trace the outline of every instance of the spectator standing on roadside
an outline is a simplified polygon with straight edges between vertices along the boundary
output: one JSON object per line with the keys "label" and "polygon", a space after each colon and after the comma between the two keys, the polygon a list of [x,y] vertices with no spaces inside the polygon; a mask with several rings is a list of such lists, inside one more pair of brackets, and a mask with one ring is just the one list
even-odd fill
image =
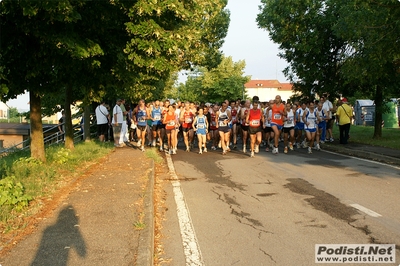
{"label": "spectator standing on roadside", "polygon": [[60,119],[59,118],[58,130],[59,128],[59,133],[61,136],[62,141],[64,140],[65,126],[65,112],[64,109],[61,113],[62,115]]}
{"label": "spectator standing on roadside", "polygon": [[347,100],[346,98],[342,98],[344,99],[338,101],[338,107],[336,113],[337,122],[339,126],[340,136],[340,144],[347,144],[348,142],[350,127],[352,116],[352,108],[348,105]]}
{"label": "spectator standing on roadside", "polygon": [[121,99],[121,102],[120,107],[122,111],[123,117],[122,125],[121,130],[120,138],[118,143],[123,145],[124,142],[128,142],[126,135],[128,131],[126,116],[128,112],[126,111],[125,104],[125,99]]}
{"label": "spectator standing on roadside", "polygon": [[105,102],[103,101],[102,100],[101,104],[96,107],[95,112],[97,123],[97,131],[99,139],[100,142],[104,142],[105,138],[105,136],[109,127],[109,122],[110,116],[108,111],[105,105]]}
{"label": "spectator standing on roadside", "polygon": [[123,121],[124,121],[123,117],[123,113],[121,108],[120,107],[122,100],[120,99],[118,99],[116,104],[113,109],[113,117],[112,122],[113,128],[114,142],[114,146],[117,147],[121,147],[119,143],[122,125]]}
{"label": "spectator standing on roadside", "polygon": [[329,121],[331,117],[331,113],[333,109],[333,104],[327,98],[325,93],[321,98],[320,96],[320,101],[318,102],[322,103],[322,108],[325,115],[324,120],[325,122],[319,124],[321,131],[320,139],[321,143],[324,143],[326,139],[326,135],[327,127],[326,125],[328,121]]}

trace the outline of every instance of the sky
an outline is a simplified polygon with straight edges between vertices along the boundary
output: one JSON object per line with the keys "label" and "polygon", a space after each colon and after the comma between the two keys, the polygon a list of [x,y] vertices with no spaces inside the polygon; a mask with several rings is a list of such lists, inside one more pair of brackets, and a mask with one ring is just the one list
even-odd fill
{"label": "sky", "polygon": [[[245,60],[246,64],[245,73],[246,76],[251,76],[252,79],[276,79],[282,82],[288,82],[282,71],[287,65],[286,61],[278,57],[279,50],[277,44],[273,43],[270,39],[267,31],[263,29],[258,28],[256,18],[259,11],[260,0],[229,0],[227,8],[230,12],[230,24],[227,35],[222,50],[225,56],[232,56],[234,61]],[[182,73],[179,78],[179,82],[184,82],[187,76]]]}
{"label": "sky", "polygon": [[232,12],[230,16],[231,20],[227,36],[223,45],[222,50],[225,56],[232,56],[234,61],[245,60],[246,63],[245,74],[251,76],[252,79],[276,79],[282,82],[288,82],[282,71],[287,65],[286,61],[278,57],[279,50],[277,44],[273,43],[270,39],[267,31],[263,29],[258,28],[256,18],[259,11],[260,0],[229,0],[227,8]]}
{"label": "sky", "polygon": [[[234,61],[245,60],[246,64],[245,75],[251,76],[252,79],[276,79],[282,82],[288,82],[282,72],[287,65],[286,61],[278,57],[279,50],[277,44],[273,43],[270,39],[267,31],[258,28],[256,21],[256,17],[259,12],[258,6],[261,4],[259,0],[229,0],[227,7],[230,11],[230,16],[231,20],[227,35],[222,50],[225,56],[232,56]],[[6,102],[11,107],[16,107],[20,111],[29,111],[29,94],[19,95],[16,99]],[[179,81],[183,83],[187,75],[180,75]]]}

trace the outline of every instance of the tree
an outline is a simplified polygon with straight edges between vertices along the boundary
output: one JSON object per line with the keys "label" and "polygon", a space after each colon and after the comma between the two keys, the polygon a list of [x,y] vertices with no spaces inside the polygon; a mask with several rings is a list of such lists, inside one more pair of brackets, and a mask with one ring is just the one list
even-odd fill
{"label": "tree", "polygon": [[130,73],[135,73],[135,76],[130,76],[132,80],[131,84],[127,89],[128,96],[131,100],[143,98],[152,98],[159,93],[151,93],[156,88],[160,80],[167,81],[172,74],[182,69],[190,69],[195,65],[200,66],[215,65],[218,60],[219,49],[222,45],[222,40],[226,35],[229,22],[229,13],[225,10],[226,0],[213,1],[209,0],[193,1],[179,1],[175,0],[152,2],[143,0],[137,2],[127,9],[130,20],[126,25],[131,38],[126,47],[125,51],[128,55],[127,67]]}
{"label": "tree", "polygon": [[[37,1],[19,1],[5,0],[0,3],[0,13],[2,33],[0,57],[0,78],[1,98],[5,100],[13,98],[27,90],[30,94],[32,132],[31,139],[31,155],[40,160],[45,161],[41,120],[41,105],[44,95],[49,96],[50,101],[43,101],[46,104],[63,100],[66,117],[66,147],[72,149],[73,141],[70,105],[77,100],[83,100],[86,105],[105,96],[114,97],[122,94],[131,100],[163,96],[164,86],[172,73],[196,63],[207,66],[206,58],[218,58],[218,50],[222,44],[221,38],[225,36],[229,22],[229,13],[224,10],[226,0],[213,1],[207,0],[183,2],[178,0],[160,1],[87,1],[83,0]],[[65,97],[51,97],[62,93]]]}
{"label": "tree", "polygon": [[328,92],[332,95],[343,95],[350,97],[361,91],[366,96],[373,95],[376,106],[375,128],[374,137],[381,137],[381,125],[384,100],[399,88],[399,76],[400,72],[399,63],[399,49],[395,44],[399,43],[400,27],[400,6],[397,0],[378,1],[374,0],[328,0],[324,1],[308,0],[289,0],[284,2],[275,0],[262,0],[261,11],[257,18],[259,26],[268,30],[273,41],[279,44],[282,50],[281,57],[287,60],[290,66],[285,70],[285,74],[295,84],[295,90],[304,96],[312,97],[316,93]]}
{"label": "tree", "polygon": [[295,91],[299,92],[305,96],[312,97],[317,93],[320,95],[325,92],[335,95],[341,94],[343,79],[340,73],[341,63],[340,52],[344,46],[343,40],[334,35],[332,28],[338,15],[337,8],[335,5],[330,5],[330,1],[308,0],[289,0],[284,2],[276,0],[262,0],[262,4],[260,7],[260,12],[257,17],[257,22],[260,28],[267,29],[272,40],[277,43],[282,51],[279,56],[287,61],[289,65],[284,71],[285,76],[294,84]]}
{"label": "tree", "polygon": [[218,67],[204,73],[202,80],[202,84],[204,91],[199,98],[203,101],[221,102],[227,99],[232,100],[243,97],[244,89],[244,84],[250,80],[250,77],[244,76],[245,61],[241,60],[237,62],[233,62],[232,57],[223,57],[222,62],[218,66]]}
{"label": "tree", "polygon": [[380,138],[382,135],[382,115],[385,111],[385,100],[391,97],[398,97],[398,90],[400,86],[400,51],[397,44],[400,42],[400,3],[395,0],[378,1],[374,0],[336,0],[340,8],[341,15],[336,23],[333,27],[335,33],[342,38],[346,40],[346,49],[342,51],[342,55],[344,63],[342,73],[348,83],[354,82],[358,83],[364,92],[373,95],[375,103],[375,128],[373,138]]}
{"label": "tree", "polygon": [[244,94],[244,84],[250,80],[250,77],[244,76],[245,61],[241,60],[237,62],[233,62],[232,57],[222,57],[222,61],[216,68],[209,70],[205,68],[195,68],[194,71],[190,72],[189,76],[185,84],[180,84],[176,90],[180,93],[178,99],[201,102],[221,102],[227,99],[230,100],[240,98],[242,98]]}

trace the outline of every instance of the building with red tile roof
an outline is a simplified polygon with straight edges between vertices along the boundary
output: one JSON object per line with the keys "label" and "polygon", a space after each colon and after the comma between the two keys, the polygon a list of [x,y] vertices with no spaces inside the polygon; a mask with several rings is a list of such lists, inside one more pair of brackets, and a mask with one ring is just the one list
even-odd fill
{"label": "building with red tile roof", "polygon": [[245,84],[245,88],[247,96],[251,98],[254,96],[258,96],[262,102],[268,101],[275,98],[276,95],[280,95],[283,101],[286,101],[294,94],[293,89],[293,85],[290,83],[282,83],[277,80],[251,80]]}

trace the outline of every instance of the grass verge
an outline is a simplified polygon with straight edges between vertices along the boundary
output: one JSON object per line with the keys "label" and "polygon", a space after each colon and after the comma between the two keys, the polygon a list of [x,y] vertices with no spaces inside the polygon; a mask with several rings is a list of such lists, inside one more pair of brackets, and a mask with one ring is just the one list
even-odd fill
{"label": "grass verge", "polygon": [[0,169],[0,233],[6,233],[9,231],[23,227],[17,220],[32,214],[31,203],[40,204],[39,199],[49,197],[59,188],[67,185],[69,181],[77,177],[93,162],[106,155],[113,149],[113,145],[108,143],[90,142],[84,142],[76,145],[74,150],[68,150],[61,146],[52,146],[46,149],[46,164],[29,157],[29,152],[17,152],[1,158]]}
{"label": "grass verge", "polygon": [[[350,129],[350,141],[355,143],[366,144],[376,146],[386,147],[396,149],[400,149],[400,128],[382,128],[382,138],[378,139],[373,139],[374,127],[368,126],[356,126],[352,125]],[[333,133],[335,139],[339,140],[339,130],[338,126],[334,126]]]}
{"label": "grass verge", "polygon": [[163,158],[158,154],[160,153],[158,153],[156,148],[152,148],[150,149],[146,149],[145,153],[147,157],[153,159],[155,163],[159,163],[163,162]]}

